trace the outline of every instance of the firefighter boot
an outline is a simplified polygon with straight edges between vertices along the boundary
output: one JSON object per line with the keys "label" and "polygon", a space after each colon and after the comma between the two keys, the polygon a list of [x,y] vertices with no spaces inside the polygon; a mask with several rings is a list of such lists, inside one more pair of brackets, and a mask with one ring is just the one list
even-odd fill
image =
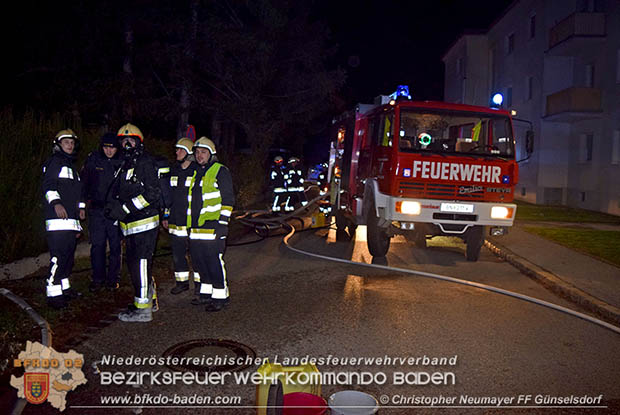
{"label": "firefighter boot", "polygon": [[227,298],[222,300],[218,299],[219,300],[214,300],[210,303],[206,305],[205,310],[207,312],[218,312],[222,310],[223,308],[229,304],[230,300],[231,299]]}
{"label": "firefighter boot", "polygon": [[196,297],[197,298],[192,299],[191,304],[194,305],[206,305],[211,304],[212,300],[211,295],[208,295],[202,294]]}
{"label": "firefighter boot", "polygon": [[122,311],[118,316],[120,321],[127,322],[148,322],[152,321],[152,310],[150,307],[146,308],[138,308],[134,307],[128,307],[127,311]]}
{"label": "firefighter boot", "polygon": [[188,290],[189,290],[189,281],[185,281],[183,282],[176,282],[176,284],[170,291],[171,294],[176,295]]}
{"label": "firefighter boot", "polygon": [[66,308],[68,305],[66,297],[63,295],[58,295],[60,296],[51,297],[47,297],[47,303],[49,307],[53,308],[58,310]]}

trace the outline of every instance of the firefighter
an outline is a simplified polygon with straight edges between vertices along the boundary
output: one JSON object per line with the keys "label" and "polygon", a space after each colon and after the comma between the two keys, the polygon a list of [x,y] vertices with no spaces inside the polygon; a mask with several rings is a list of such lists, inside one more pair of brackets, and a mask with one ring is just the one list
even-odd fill
{"label": "firefighter", "polygon": [[67,307],[67,300],[78,295],[70,289],[69,276],[73,268],[75,248],[82,229],[80,221],[85,219],[85,204],[81,197],[81,183],[78,173],[73,167],[73,162],[79,143],[78,138],[70,128],[58,132],[53,141],[53,155],[43,164],[43,175],[42,188],[45,199],[45,219],[47,240],[50,252],[50,265],[46,285],[47,302],[51,307],[59,309]]}
{"label": "firefighter", "polygon": [[[109,219],[104,216],[104,209],[107,196],[113,182],[116,171],[120,168],[121,162],[118,152],[118,139],[116,134],[110,132],[103,135],[100,140],[100,148],[96,151],[90,153],[81,171],[82,185],[82,195],[87,204],[89,234],[91,246],[92,281],[89,288],[92,293],[105,286],[112,291],[119,287],[121,260],[121,236],[117,221]],[[109,244],[108,266],[106,272],[106,245]]]}
{"label": "firefighter", "polygon": [[196,162],[196,168],[190,179],[187,225],[189,229],[190,249],[192,263],[198,270],[200,277],[200,287],[199,296],[192,300],[192,305],[206,305],[206,311],[211,312],[220,311],[229,301],[229,292],[223,255],[225,251],[228,226],[234,202],[234,195],[231,175],[228,169],[217,161],[215,144],[206,137],[202,137],[195,142],[193,149]]}
{"label": "firefighter", "polygon": [[281,211],[283,201],[286,191],[286,182],[284,178],[284,159],[280,156],[276,156],[273,161],[270,173],[270,186],[273,192],[273,198],[272,211],[277,212]]}
{"label": "firefighter", "polygon": [[[189,289],[190,272],[186,255],[188,247],[187,217],[188,201],[188,190],[195,168],[193,152],[193,142],[187,138],[181,138],[176,144],[176,157],[177,163],[172,166],[168,182],[169,200],[167,204],[163,226],[168,229],[170,235],[174,268],[175,285],[170,292],[175,295]],[[195,294],[197,294],[200,286],[200,278],[198,272],[193,272]]]}
{"label": "firefighter", "polygon": [[161,197],[156,160],[144,150],[142,132],[135,126],[128,123],[120,128],[117,134],[121,146],[123,163],[105,209],[106,216],[114,220],[119,220],[120,227],[126,241],[126,255],[128,268],[135,293],[134,302],[124,311],[119,314],[119,320],[129,322],[147,322],[152,320],[152,312],[154,308],[155,286],[152,276],[152,259],[155,248],[159,224],[159,212]]}
{"label": "firefighter", "polygon": [[327,163],[322,163],[318,165],[317,164],[318,170],[317,185],[319,188],[321,196],[322,195],[326,194],[327,182]]}
{"label": "firefighter", "polygon": [[302,172],[299,165],[299,159],[296,157],[291,157],[288,161],[288,165],[285,171],[284,177],[287,184],[287,199],[285,207],[286,212],[295,210],[295,207],[300,205],[304,206],[308,203],[305,195],[303,183],[304,183]]}

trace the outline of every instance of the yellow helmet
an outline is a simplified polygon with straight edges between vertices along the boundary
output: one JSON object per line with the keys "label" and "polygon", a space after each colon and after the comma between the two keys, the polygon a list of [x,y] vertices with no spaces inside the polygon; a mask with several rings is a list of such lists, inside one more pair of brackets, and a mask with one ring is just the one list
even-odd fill
{"label": "yellow helmet", "polygon": [[194,148],[197,147],[201,147],[206,148],[210,151],[211,155],[216,154],[216,149],[215,145],[212,140],[204,136],[200,138],[194,143]]}
{"label": "yellow helmet", "polygon": [[54,139],[54,143],[56,144],[60,143],[61,140],[65,138],[71,138],[75,140],[79,140],[76,134],[70,129],[64,129],[59,131],[56,135]]}
{"label": "yellow helmet", "polygon": [[139,139],[142,144],[144,140],[143,135],[139,128],[132,124],[128,123],[124,125],[118,130],[117,136],[122,138],[123,137],[138,137]]}
{"label": "yellow helmet", "polygon": [[189,138],[183,137],[176,143],[175,147],[178,148],[184,149],[189,155],[193,154],[193,148],[194,144]]}

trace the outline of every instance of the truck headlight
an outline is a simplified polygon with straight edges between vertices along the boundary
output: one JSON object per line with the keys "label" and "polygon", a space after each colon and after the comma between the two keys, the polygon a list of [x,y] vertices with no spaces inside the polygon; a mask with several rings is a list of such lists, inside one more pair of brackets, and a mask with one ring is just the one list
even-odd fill
{"label": "truck headlight", "polygon": [[493,206],[491,210],[491,218],[494,219],[508,219],[512,218],[513,214],[514,213],[512,208],[507,207],[503,206]]}
{"label": "truck headlight", "polygon": [[415,215],[419,215],[421,211],[421,206],[419,202],[411,201],[400,201],[396,203],[396,212],[406,214]]}

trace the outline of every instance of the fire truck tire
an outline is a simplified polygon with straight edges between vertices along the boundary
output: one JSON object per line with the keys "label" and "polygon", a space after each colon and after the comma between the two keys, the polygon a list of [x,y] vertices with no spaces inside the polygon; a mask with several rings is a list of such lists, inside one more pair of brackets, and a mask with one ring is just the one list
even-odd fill
{"label": "fire truck tire", "polygon": [[474,226],[468,230],[466,238],[466,257],[467,261],[475,262],[479,259],[480,253],[484,238],[483,233],[484,227],[480,226]]}
{"label": "fire truck tire", "polygon": [[385,229],[382,228],[378,225],[379,219],[376,215],[375,211],[374,202],[370,207],[368,214],[366,225],[367,225],[367,243],[370,254],[374,257],[384,257],[388,252],[390,244],[390,238],[387,234]]}

